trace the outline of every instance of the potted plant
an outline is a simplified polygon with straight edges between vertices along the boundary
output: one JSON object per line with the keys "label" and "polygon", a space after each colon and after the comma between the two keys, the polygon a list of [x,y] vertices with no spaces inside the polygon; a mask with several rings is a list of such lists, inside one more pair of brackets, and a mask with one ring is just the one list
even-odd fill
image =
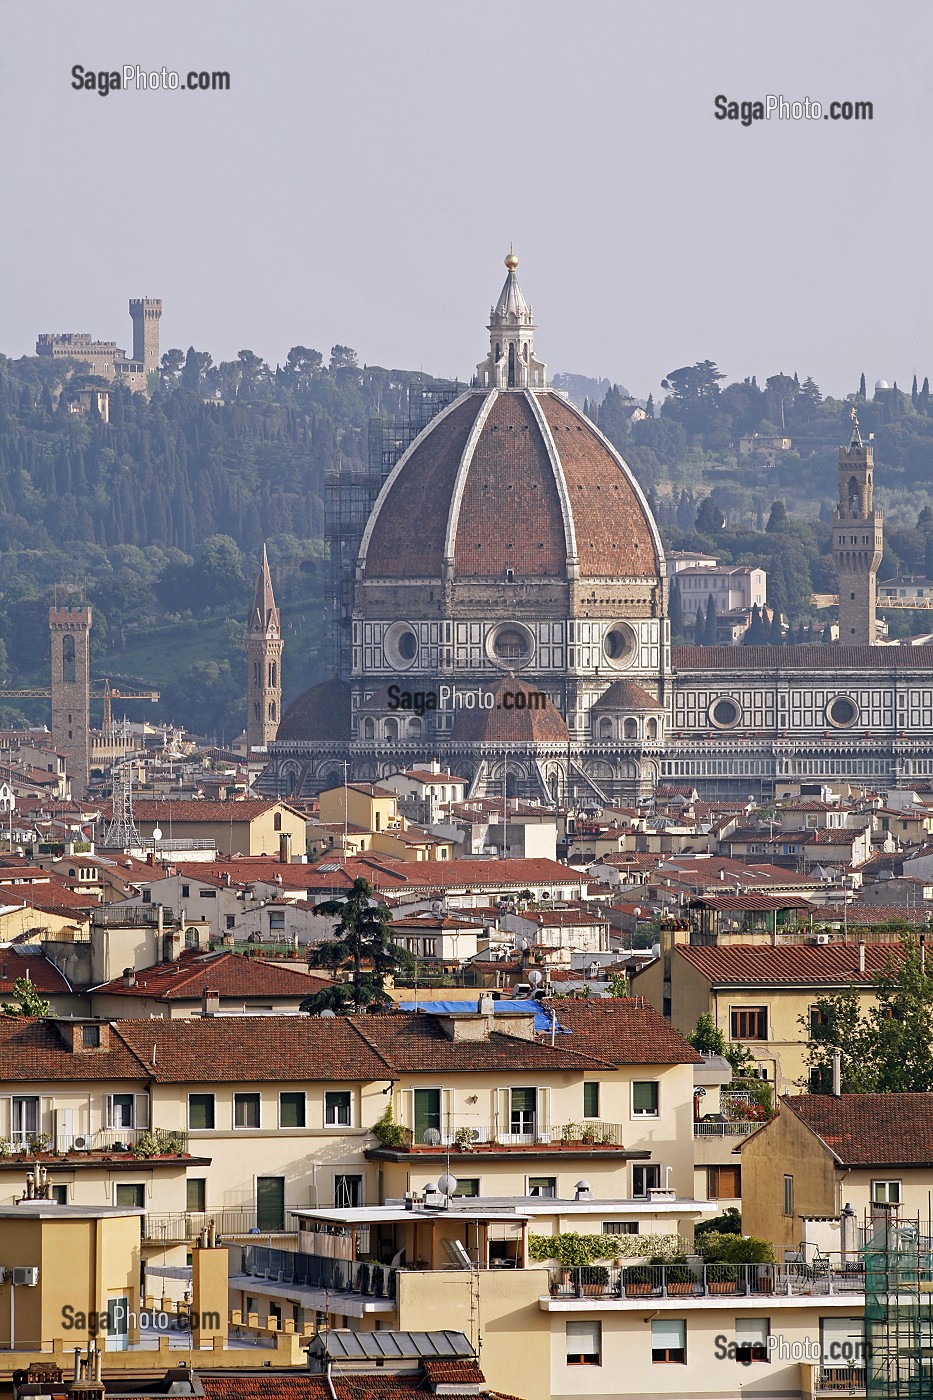
{"label": "potted plant", "polygon": [[[689,1296],[694,1293],[696,1280],[693,1272],[686,1260],[686,1255],[674,1256],[665,1264],[664,1273],[664,1279],[668,1296]],[[664,1262],[659,1258],[651,1260],[652,1264]]]}
{"label": "potted plant", "polygon": [[652,1276],[648,1268],[643,1266],[631,1266],[623,1270],[624,1289],[626,1297],[641,1296],[646,1296],[651,1292],[652,1284]]}
{"label": "potted plant", "polygon": [[454,1138],[454,1144],[459,1151],[465,1152],[473,1150],[474,1143],[473,1138],[473,1130],[466,1126],[462,1126],[455,1131]]}
{"label": "potted plant", "polygon": [[601,1296],[605,1291],[609,1282],[609,1271],[605,1266],[593,1264],[579,1266],[573,1270],[573,1280],[576,1287],[578,1296]]}
{"label": "potted plant", "polygon": [[708,1290],[712,1294],[731,1294],[737,1292],[738,1280],[738,1266],[720,1263],[708,1265],[706,1269]]}

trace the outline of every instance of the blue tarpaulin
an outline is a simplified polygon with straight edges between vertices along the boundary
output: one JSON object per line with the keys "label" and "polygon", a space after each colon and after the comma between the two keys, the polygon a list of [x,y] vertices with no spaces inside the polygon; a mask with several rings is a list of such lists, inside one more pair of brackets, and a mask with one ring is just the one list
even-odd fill
{"label": "blue tarpaulin", "polygon": [[[552,1017],[550,1011],[534,1000],[528,999],[508,1000],[496,1000],[491,1002],[493,1012],[534,1011],[534,1029],[536,1033],[550,1032],[552,1025]],[[399,1008],[405,1011],[432,1011],[438,1013],[451,1013],[475,1011],[479,998],[479,994],[474,1002],[473,997],[454,1000],[431,1000],[424,1002],[401,1002]],[[570,1033],[557,1022],[557,1033],[566,1034]]]}

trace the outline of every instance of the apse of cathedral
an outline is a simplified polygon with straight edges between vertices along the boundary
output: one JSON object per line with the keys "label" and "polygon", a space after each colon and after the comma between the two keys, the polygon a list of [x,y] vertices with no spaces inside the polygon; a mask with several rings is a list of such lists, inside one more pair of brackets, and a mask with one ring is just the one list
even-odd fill
{"label": "apse of cathedral", "polygon": [[435,760],[467,781],[471,796],[515,796],[549,804],[603,804],[648,801],[659,784],[691,787],[708,796],[770,795],[779,780],[891,783],[933,773],[933,647],[876,645],[875,579],[881,554],[882,518],[873,505],[873,444],[862,442],[857,423],[839,455],[839,502],[832,532],[840,585],[839,645],[671,647],[663,546],[648,502],[623,457],[566,395],[549,387],[546,365],[536,353],[534,315],[517,282],[517,259],[510,251],[505,282],[488,322],[489,346],[470,387],[451,396],[390,468],[351,552],[343,671],[300,696],[282,716],[259,787],[272,795],[309,796],[344,780],[374,782],[395,771]]}

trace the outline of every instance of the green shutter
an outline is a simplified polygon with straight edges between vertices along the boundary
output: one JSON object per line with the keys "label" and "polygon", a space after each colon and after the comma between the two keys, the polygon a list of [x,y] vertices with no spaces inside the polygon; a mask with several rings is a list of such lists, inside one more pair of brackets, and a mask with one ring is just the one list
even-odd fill
{"label": "green shutter", "polygon": [[301,1091],[285,1091],[280,1094],[280,1128],[299,1128],[305,1126],[305,1094]]}
{"label": "green shutter", "polygon": [[585,1082],[583,1086],[583,1115],[587,1118],[599,1118],[599,1092],[600,1086],[598,1082]]}
{"label": "green shutter", "polygon": [[650,1081],[635,1081],[633,1085],[633,1111],[637,1114],[656,1114],[658,1110],[658,1086],[656,1082]]}
{"label": "green shutter", "polygon": [[257,1177],[257,1226],[260,1231],[283,1231],[285,1223],[284,1194],[285,1177]]}
{"label": "green shutter", "polygon": [[186,1182],[186,1211],[191,1212],[204,1212],[206,1208],[206,1180],[202,1178],[188,1178]]}
{"label": "green shutter", "polygon": [[415,1089],[414,1094],[414,1142],[419,1145],[424,1142],[424,1133],[429,1129],[440,1130],[441,1122],[440,1089]]}

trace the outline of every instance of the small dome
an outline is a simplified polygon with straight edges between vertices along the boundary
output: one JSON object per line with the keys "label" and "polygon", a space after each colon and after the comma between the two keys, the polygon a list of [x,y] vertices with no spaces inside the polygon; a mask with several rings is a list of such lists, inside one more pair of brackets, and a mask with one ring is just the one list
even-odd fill
{"label": "small dome", "polygon": [[334,677],[303,692],[288,708],[282,718],[276,737],[278,741],[348,741],[350,737],[350,685]]}
{"label": "small dome", "polygon": [[874,388],[875,392],[888,390],[890,387],[889,383],[884,379],[880,379],[875,382]]}
{"label": "small dome", "polygon": [[[473,708],[461,707],[456,710],[451,735],[451,742],[567,743],[569,737],[566,723],[556,706],[542,693],[534,691],[529,692],[514,675],[510,674],[495,684],[481,687],[477,697],[485,701]],[[508,691],[510,698],[505,700]]]}

